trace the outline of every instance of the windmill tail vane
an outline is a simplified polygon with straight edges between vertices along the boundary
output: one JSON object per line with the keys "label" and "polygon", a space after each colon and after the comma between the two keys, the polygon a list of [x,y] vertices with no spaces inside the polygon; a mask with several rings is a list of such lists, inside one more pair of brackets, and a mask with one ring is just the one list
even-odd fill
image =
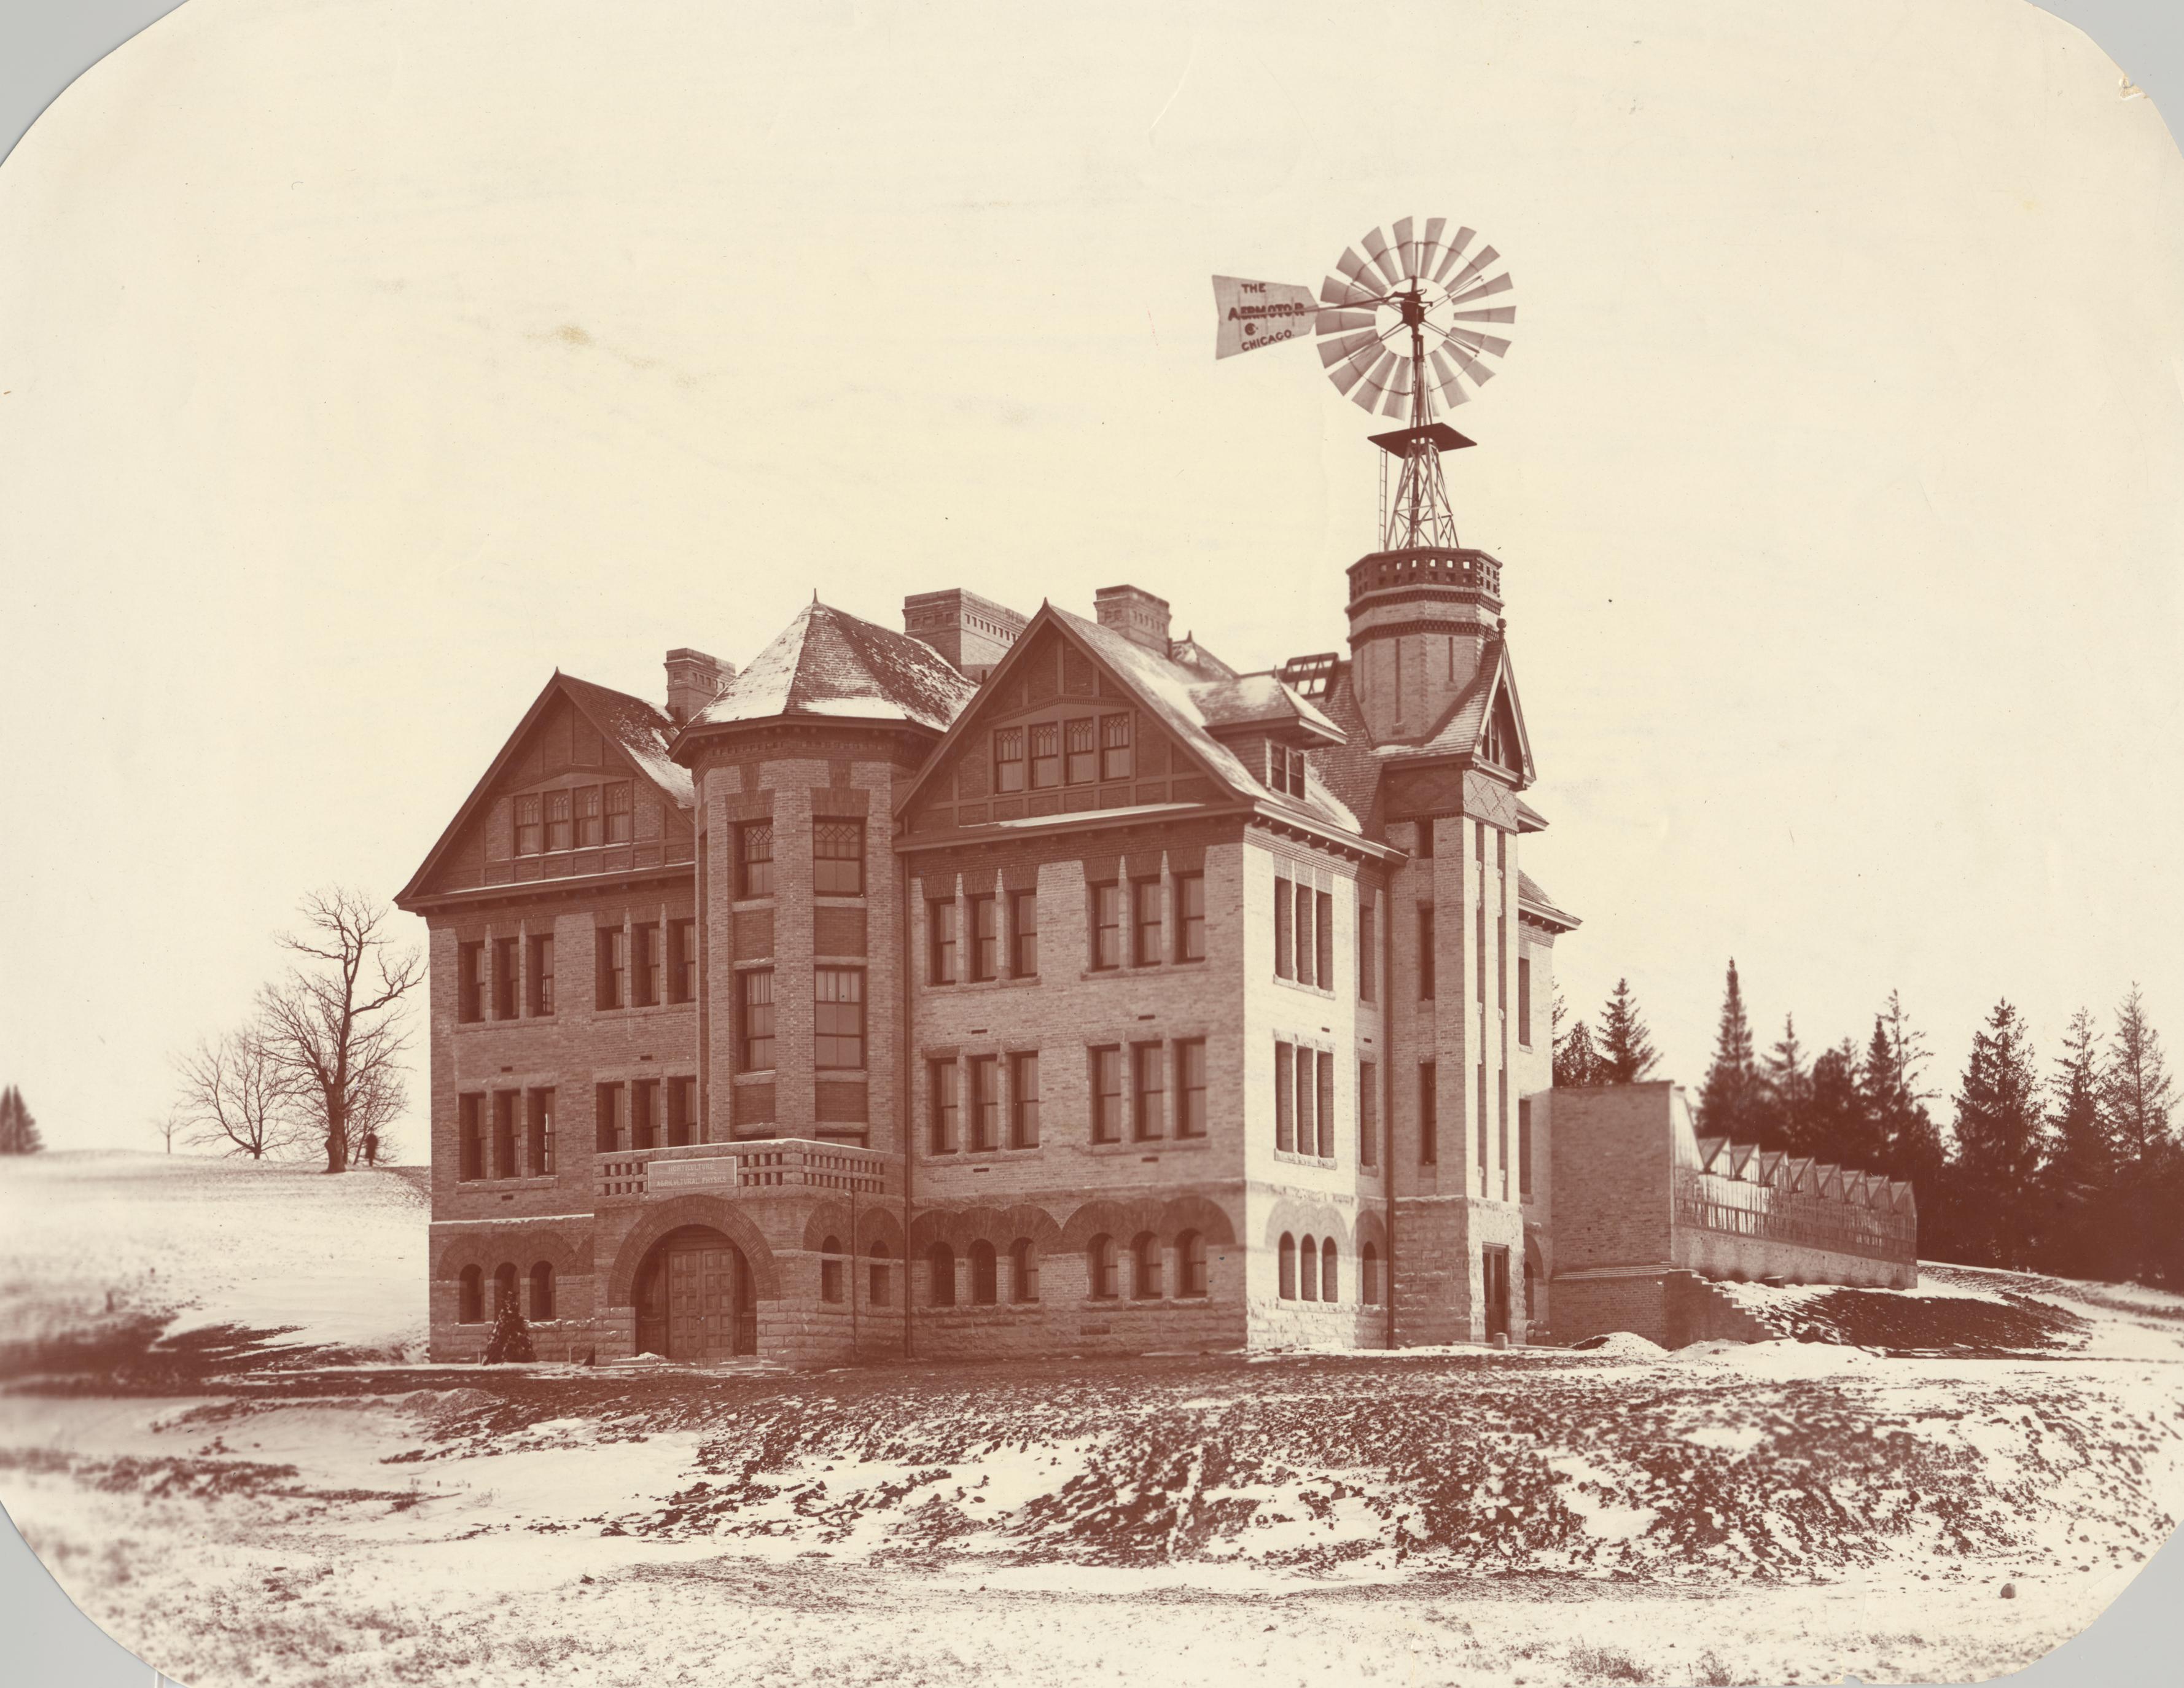
{"label": "windmill tail vane", "polygon": [[1312,336],[1330,382],[1367,412],[1401,419],[1408,426],[1370,437],[1383,450],[1380,549],[1389,550],[1457,545],[1456,530],[1439,460],[1441,452],[1474,443],[1435,416],[1435,407],[1462,404],[1489,380],[1511,342],[1491,330],[1514,322],[1514,305],[1496,302],[1513,285],[1492,245],[1473,246],[1476,231],[1465,226],[1449,233],[1446,218],[1427,219],[1421,230],[1407,217],[1393,224],[1390,238],[1376,227],[1341,254],[1316,293],[1303,285],[1215,276],[1217,359]]}

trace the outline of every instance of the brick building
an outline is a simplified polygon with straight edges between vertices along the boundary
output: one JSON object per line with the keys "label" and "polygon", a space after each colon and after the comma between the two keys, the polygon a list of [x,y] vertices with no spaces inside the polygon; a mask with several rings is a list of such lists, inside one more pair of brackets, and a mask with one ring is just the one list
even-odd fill
{"label": "brick building", "polygon": [[[1028,617],[962,590],[909,597],[901,633],[813,601],[742,671],[690,649],[668,653],[666,707],[555,673],[398,900],[430,924],[433,1199],[429,1295],[434,1357],[476,1357],[499,1301],[521,1296],[542,1357],[756,1355],[811,1364],[885,1356],[1219,1348],[1312,1341],[1373,1347],[1577,1334],[1598,1315],[1664,1329],[1685,1279],[1738,1270],[1736,1216],[1706,1253],[1640,1225],[1618,1242],[1597,1210],[1652,1201],[1625,1167],[1658,1158],[1664,1203],[1682,1140],[1666,1101],[1641,1117],[1549,1090],[1554,942],[1577,926],[1521,868],[1523,841],[1546,824],[1523,798],[1535,774],[1490,555],[1440,544],[1372,553],[1349,569],[1349,648],[1240,673],[1171,624],[1167,603],[1133,586],[1102,589],[1089,621],[1048,604]],[[1549,1201],[1558,1189],[1585,1240],[1564,1320]],[[1838,1256],[1821,1249],[1775,1265],[1825,1277]]]}

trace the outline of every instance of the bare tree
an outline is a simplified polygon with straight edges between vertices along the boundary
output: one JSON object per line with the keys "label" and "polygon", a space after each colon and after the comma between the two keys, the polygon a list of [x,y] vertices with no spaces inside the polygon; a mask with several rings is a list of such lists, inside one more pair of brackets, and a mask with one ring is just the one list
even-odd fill
{"label": "bare tree", "polygon": [[191,1143],[220,1146],[221,1152],[259,1160],[307,1141],[298,1109],[305,1093],[261,1024],[253,1023],[214,1039],[200,1039],[195,1048],[175,1059],[180,1089],[168,1128],[170,1137],[177,1117]]}
{"label": "bare tree", "polygon": [[151,1129],[162,1139],[164,1152],[171,1156],[176,1138],[186,1129],[186,1123],[180,1108],[171,1108],[164,1115],[154,1117],[150,1123]]}
{"label": "bare tree", "polygon": [[259,1001],[262,1023],[277,1062],[298,1084],[313,1136],[323,1143],[327,1173],[346,1171],[377,1138],[404,1104],[401,1058],[410,1039],[404,999],[425,979],[423,957],[414,949],[396,951],[386,930],[391,911],[359,892],[337,888],[310,894],[301,904],[304,928],[281,939],[296,961],[285,978],[265,988]]}

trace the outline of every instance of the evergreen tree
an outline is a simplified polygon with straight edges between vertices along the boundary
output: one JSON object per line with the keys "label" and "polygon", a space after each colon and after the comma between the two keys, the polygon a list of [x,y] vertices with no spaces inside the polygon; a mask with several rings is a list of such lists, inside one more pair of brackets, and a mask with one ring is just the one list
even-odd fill
{"label": "evergreen tree", "polygon": [[1732,956],[1728,962],[1724,1000],[1718,1028],[1717,1045],[1702,1085],[1697,1109],[1696,1128],[1709,1134],[1748,1140],[1755,1127],[1759,1095],[1752,1033],[1743,1002],[1736,963]]}
{"label": "evergreen tree", "polygon": [[1554,1048],[1552,1071],[1554,1086],[1564,1088],[1585,1086],[1605,1082],[1601,1075],[1601,1059],[1588,1024],[1580,1021],[1567,1033],[1558,1039]]}
{"label": "evergreen tree", "polygon": [[2043,1202],[2042,1267],[2072,1277],[2099,1279],[2113,1276],[2119,1259],[2111,1207],[2116,1195],[2114,1150],[2102,1104],[2102,1065],[2098,1036],[2090,1015],[2081,1008],[2069,1023],[2061,1057],[2048,1085],[2051,1152],[2042,1175]]}
{"label": "evergreen tree", "polygon": [[1958,1156],[1953,1173],[1964,1198],[1964,1222],[1958,1240],[1976,1263],[2020,1267],[2030,1263],[2037,1248],[2039,1222],[2036,1178],[2044,1158],[2046,1124],[2037,1101],[2038,1083],[2026,1027],[2014,1007],[2000,1000],[1975,1038],[1954,1106]]}
{"label": "evergreen tree", "polygon": [[1800,1154],[1809,1152],[1798,1146],[1810,1136],[1808,1117],[1812,1103],[1812,1076],[1806,1066],[1804,1051],[1795,1031],[1793,1017],[1786,1014],[1783,1033],[1767,1055],[1758,1083],[1752,1128],[1763,1147]]}
{"label": "evergreen tree", "polygon": [[2184,1268],[2173,1216],[2181,1172],[2170,1117],[2176,1101],[2158,1033],[2146,1017],[2140,988],[2134,983],[2120,1008],[2100,1084],[2101,1106],[2115,1162],[2120,1189],[2114,1215],[2125,1265],[2139,1281],[2175,1281]]}
{"label": "evergreen tree", "polygon": [[1891,1178],[1912,1184],[1918,1211],[1922,1248],[1932,1251],[1929,1243],[1946,1246],[1954,1232],[1953,1185],[1947,1175],[1947,1151],[1941,1132],[1925,1105],[1936,1094],[1924,1085],[1924,1072],[1930,1055],[1922,1035],[1912,1024],[1894,990],[1878,1015],[1865,1061],[1867,1103],[1886,1147],[1885,1168]]}
{"label": "evergreen tree", "polygon": [[1625,1084],[1644,1081],[1659,1059],[1626,979],[1619,978],[1601,1015],[1596,1083]]}
{"label": "evergreen tree", "polygon": [[1811,1072],[1809,1094],[1789,1151],[1855,1170],[1878,1170],[1878,1134],[1865,1099],[1864,1078],[1856,1044],[1847,1038],[1816,1056]]}
{"label": "evergreen tree", "polygon": [[44,1145],[36,1122],[24,1101],[19,1089],[12,1084],[0,1094],[0,1154],[31,1154],[41,1150]]}
{"label": "evergreen tree", "polygon": [[511,1295],[500,1304],[483,1358],[483,1363],[532,1362],[537,1358],[526,1322],[518,1305],[518,1296]]}

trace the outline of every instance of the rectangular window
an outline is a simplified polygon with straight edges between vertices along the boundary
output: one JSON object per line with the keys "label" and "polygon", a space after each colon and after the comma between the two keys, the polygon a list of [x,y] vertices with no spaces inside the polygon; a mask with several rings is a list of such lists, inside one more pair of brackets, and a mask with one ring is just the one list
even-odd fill
{"label": "rectangular window", "polygon": [[1507,845],[1508,834],[1497,827],[1496,831],[1496,864],[1498,869],[1507,870]]}
{"label": "rectangular window", "polygon": [[581,788],[575,793],[575,844],[577,848],[594,848],[601,843],[603,837],[602,794],[600,787],[592,786]]}
{"label": "rectangular window", "polygon": [[485,1148],[484,1096],[473,1092],[459,1096],[459,1178],[473,1181],[485,1177]]}
{"label": "rectangular window", "polygon": [[1133,775],[1132,716],[1128,713],[1103,716],[1100,722],[1100,778],[1104,781],[1128,779]]}
{"label": "rectangular window", "polygon": [[820,1069],[861,1069],[865,1064],[865,976],[862,969],[815,968],[815,1066]]}
{"label": "rectangular window", "polygon": [[1091,1112],[1092,1140],[1097,1144],[1121,1141],[1124,1100],[1123,1078],[1123,1050],[1117,1046],[1106,1046],[1090,1050]]}
{"label": "rectangular window", "polygon": [[936,899],[928,902],[928,983],[935,985],[956,983],[957,946],[956,901],[952,899]]}
{"label": "rectangular window", "polygon": [[667,973],[669,1000],[676,1003],[688,1003],[696,1000],[698,961],[695,918],[679,918],[668,922]]}
{"label": "rectangular window", "polygon": [[1206,895],[1203,873],[1188,873],[1177,876],[1173,883],[1176,925],[1175,955],[1178,961],[1195,961],[1206,959]]}
{"label": "rectangular window", "polygon": [[516,1176],[516,1123],[519,1093],[513,1091],[493,1092],[493,1137],[490,1177],[508,1178]]}
{"label": "rectangular window", "polygon": [[494,939],[493,953],[493,993],[494,1017],[499,1021],[518,1017],[520,967],[517,941],[513,936]]}
{"label": "rectangular window", "polygon": [[485,945],[482,940],[460,942],[458,948],[458,1019],[464,1022],[476,1022],[483,1020],[485,997]]}
{"label": "rectangular window", "polygon": [[1315,894],[1310,886],[1299,883],[1295,888],[1295,911],[1294,929],[1295,948],[1295,976],[1300,983],[1310,986],[1320,982],[1315,964],[1318,953],[1314,911]]}
{"label": "rectangular window", "polygon": [[1477,1163],[1481,1174],[1481,1193],[1485,1194],[1485,1177],[1489,1167],[1489,1150],[1486,1067],[1483,1059],[1477,1067]]}
{"label": "rectangular window", "polygon": [[1418,1067],[1419,1160],[1421,1164],[1435,1164],[1438,1159],[1438,1123],[1437,1063],[1426,1061]]}
{"label": "rectangular window", "polygon": [[1294,942],[1292,933],[1294,904],[1292,883],[1287,877],[1278,876],[1274,881],[1274,959],[1276,977],[1288,979],[1294,977]]}
{"label": "rectangular window", "polygon": [[630,781],[609,783],[604,788],[604,842],[610,845],[630,843],[632,837],[632,788]]}
{"label": "rectangular window", "polygon": [[516,797],[515,800],[515,853],[519,855],[539,855],[543,850],[542,799],[537,794]]}
{"label": "rectangular window", "polygon": [[1320,987],[1331,992],[1334,988],[1333,894],[1321,891],[1316,894],[1316,951],[1315,978]]}
{"label": "rectangular window", "polygon": [[1295,1050],[1295,1150],[1303,1156],[1315,1156],[1318,1152],[1316,1105],[1315,1051],[1300,1045]]}
{"label": "rectangular window", "polygon": [[774,895],[773,845],[773,827],[771,821],[742,822],[736,828],[738,882],[737,895],[740,899],[766,898]]}
{"label": "rectangular window", "polygon": [[549,1176],[553,1171],[553,1132],[554,1091],[549,1089],[530,1090],[527,1096],[526,1166],[529,1177]]}
{"label": "rectangular window", "polygon": [[1485,827],[1483,820],[1474,822],[1475,840],[1475,859],[1483,865],[1485,860]]}
{"label": "rectangular window", "polygon": [[1297,1142],[1294,1078],[1294,1046],[1279,1039],[1275,1045],[1275,1105],[1276,1145],[1278,1151],[1295,1152]]}
{"label": "rectangular window", "polygon": [[653,1078],[636,1081],[632,1087],[631,1147],[637,1150],[651,1149],[659,1146],[660,1105],[659,1100],[660,1080]]}
{"label": "rectangular window", "polygon": [[1123,888],[1116,883],[1092,886],[1093,937],[1091,966],[1094,969],[1112,969],[1121,966],[1123,937]]}
{"label": "rectangular window", "polygon": [[970,978],[975,981],[991,981],[998,977],[1000,942],[998,900],[992,893],[969,897],[968,954]]}
{"label": "rectangular window", "polygon": [[1369,1002],[1375,1000],[1377,968],[1375,950],[1376,905],[1371,898],[1361,895],[1357,912],[1357,990],[1360,1001]]}
{"label": "rectangular window", "polygon": [[1148,879],[1134,882],[1130,889],[1134,905],[1132,965],[1143,966],[1156,964],[1162,959],[1162,887],[1157,880]]}
{"label": "rectangular window", "polygon": [[1497,1158],[1502,1174],[1502,1194],[1506,1200],[1509,1162],[1509,1147],[1508,1074],[1507,1067],[1497,1069],[1497,1102],[1496,1106]]}
{"label": "rectangular window", "polygon": [[565,852],[571,847],[572,792],[566,789],[545,794],[546,853]]}
{"label": "rectangular window", "polygon": [[532,934],[528,938],[527,1006],[531,1016],[550,1016],[554,1012],[554,938],[550,933]]}
{"label": "rectangular window", "polygon": [[1032,789],[1056,788],[1061,783],[1061,727],[1059,722],[1036,723],[1028,727]]}
{"label": "rectangular window", "polygon": [[670,1146],[685,1146],[696,1141],[695,1075],[680,1075],[666,1080],[667,1141]]}
{"label": "rectangular window", "polygon": [[1318,1055],[1317,1114],[1318,1128],[1318,1153],[1322,1159],[1336,1159],[1334,1099],[1334,1057],[1331,1052],[1319,1051]]}
{"label": "rectangular window", "polygon": [[1034,1148],[1039,1143],[1039,1057],[1036,1051],[1021,1051],[1010,1055],[1010,1147],[1014,1148]]}
{"label": "rectangular window", "polygon": [[865,826],[861,821],[826,820],[813,822],[813,891],[818,894],[861,896],[865,890]]}
{"label": "rectangular window", "polygon": [[1206,1136],[1208,1119],[1206,1041],[1202,1039],[1187,1039],[1176,1043],[1176,1135],[1180,1139]]}
{"label": "rectangular window", "polygon": [[1435,995],[1435,906],[1430,904],[1419,904],[1418,908],[1418,995],[1421,1000],[1433,1000]]}
{"label": "rectangular window", "polygon": [[1290,794],[1301,799],[1306,795],[1308,767],[1308,762],[1305,751],[1293,749],[1290,753]]}
{"label": "rectangular window", "polygon": [[1533,1189],[1532,1105],[1529,1100],[1520,1098],[1518,1108],[1518,1141],[1519,1191],[1521,1199],[1530,1199]]}
{"label": "rectangular window", "polygon": [[1474,938],[1476,1003],[1484,1011],[1489,995],[1486,970],[1486,925],[1483,899],[1475,910]]}
{"label": "rectangular window", "polygon": [[595,1085],[595,1149],[598,1153],[615,1153],[621,1145],[623,1085],[618,1083],[602,1083]]}
{"label": "rectangular window", "polygon": [[1419,818],[1414,822],[1414,830],[1416,837],[1413,855],[1417,859],[1431,860],[1435,855],[1434,822],[1429,818]]}
{"label": "rectangular window", "polygon": [[961,1066],[955,1058],[933,1059],[928,1062],[929,1109],[928,1127],[928,1153],[939,1154],[956,1152],[959,1140]]}
{"label": "rectangular window", "polygon": [[1165,1136],[1167,1128],[1166,1046],[1158,1043],[1145,1043],[1132,1045],[1134,1134],[1140,1141]]}
{"label": "rectangular window", "polygon": [[1358,1065],[1357,1117],[1358,1121],[1358,1156],[1360,1166],[1369,1167],[1377,1166],[1379,1125],[1377,1066],[1375,1062],[1361,1061]]}
{"label": "rectangular window", "polygon": [[1039,972],[1039,928],[1037,891],[1021,890],[1010,893],[1009,900],[1011,954],[1011,970],[1013,978],[1035,978]]}
{"label": "rectangular window", "polygon": [[1026,781],[1024,729],[1021,727],[999,728],[993,735],[994,788],[997,794],[1008,794],[1023,791]]}
{"label": "rectangular window", "polygon": [[999,1058],[994,1056],[973,1056],[968,1064],[970,1084],[969,1107],[970,1149],[978,1151],[994,1150],[1000,1145],[1000,1107]]}
{"label": "rectangular window", "polygon": [[750,1072],[774,1067],[776,1025],[772,969],[747,971],[739,975],[741,1002],[741,1070]]}
{"label": "rectangular window", "polygon": [[1288,781],[1288,760],[1285,747],[1268,739],[1264,745],[1266,766],[1265,783],[1271,791],[1279,794],[1286,794]]}
{"label": "rectangular window", "polygon": [[1096,734],[1095,719],[1089,717],[1070,719],[1065,724],[1066,753],[1065,783],[1072,785],[1093,782],[1096,773]]}
{"label": "rectangular window", "polygon": [[621,927],[598,928],[596,952],[597,959],[596,1007],[603,1011],[618,1010],[627,1006],[627,933]]}
{"label": "rectangular window", "polygon": [[1517,1002],[1518,1038],[1520,1045],[1529,1048],[1532,1043],[1531,1027],[1531,962],[1529,958],[1520,955],[1517,964]]}
{"label": "rectangular window", "polygon": [[640,922],[631,927],[631,981],[633,1004],[641,1006],[656,1006],[660,999],[661,952],[658,922]]}

